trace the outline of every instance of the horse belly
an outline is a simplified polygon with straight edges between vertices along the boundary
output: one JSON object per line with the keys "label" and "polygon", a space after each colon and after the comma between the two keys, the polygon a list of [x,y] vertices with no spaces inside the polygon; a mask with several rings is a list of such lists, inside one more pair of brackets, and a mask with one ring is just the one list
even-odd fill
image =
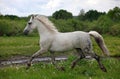
{"label": "horse belly", "polygon": [[90,39],[89,35],[86,33],[76,32],[72,32],[74,33],[61,33],[60,35],[56,36],[56,38],[52,44],[50,48],[51,51],[66,51],[71,50],[77,48],[85,49],[84,48],[88,45],[88,41],[87,43],[88,39]]}
{"label": "horse belly", "polygon": [[54,51],[59,52],[71,50],[73,49],[73,47],[72,43],[71,43],[68,41],[64,42],[59,42],[53,43],[51,47],[50,46],[50,51]]}

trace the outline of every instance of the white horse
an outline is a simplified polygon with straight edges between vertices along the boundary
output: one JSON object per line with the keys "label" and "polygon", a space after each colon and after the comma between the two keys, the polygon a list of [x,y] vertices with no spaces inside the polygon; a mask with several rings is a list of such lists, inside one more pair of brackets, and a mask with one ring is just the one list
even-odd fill
{"label": "white horse", "polygon": [[[72,62],[71,68],[74,68],[76,64],[80,59],[85,58],[85,56],[89,54],[92,57],[96,59],[98,63],[100,68],[104,71],[106,72],[106,69],[100,61],[100,57],[93,52],[92,47],[92,43],[90,37],[91,36],[93,36],[95,39],[98,45],[102,50],[105,55],[109,55],[109,52],[107,48],[101,35],[95,31],[85,32],[81,31],[77,31],[73,32],[62,33],[57,30],[52,22],[46,17],[42,15],[32,15],[24,30],[24,34],[26,34],[27,35],[30,31],[31,33],[33,29],[37,28],[40,36],[40,43],[39,41],[41,49],[39,50],[34,54],[33,54],[28,62],[27,67],[29,68],[31,65],[31,63],[34,58],[35,57],[39,55],[48,51],[52,54],[54,54],[54,52],[62,52],[67,51],[72,49],[76,49],[79,54],[78,58]],[[55,58],[56,57],[52,56],[52,62],[55,66]]]}

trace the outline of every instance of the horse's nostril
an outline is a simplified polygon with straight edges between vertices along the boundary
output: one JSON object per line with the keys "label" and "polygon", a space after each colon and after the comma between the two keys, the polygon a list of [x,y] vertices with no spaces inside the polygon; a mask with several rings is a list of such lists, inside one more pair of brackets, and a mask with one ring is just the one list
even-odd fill
{"label": "horse's nostril", "polygon": [[28,30],[24,30],[23,34],[24,32],[24,35],[28,35],[29,31]]}

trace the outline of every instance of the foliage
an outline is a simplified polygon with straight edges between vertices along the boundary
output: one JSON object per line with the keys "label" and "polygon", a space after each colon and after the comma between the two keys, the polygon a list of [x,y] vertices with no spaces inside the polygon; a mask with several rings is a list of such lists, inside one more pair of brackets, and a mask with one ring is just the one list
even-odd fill
{"label": "foliage", "polygon": [[116,22],[117,20],[117,22],[120,21],[120,8],[118,7],[113,8],[111,11],[110,9],[107,15],[112,19],[112,20]]}
{"label": "foliage", "polygon": [[112,20],[108,17],[106,16],[103,16],[99,17],[97,21],[95,27],[94,25],[93,29],[103,34],[108,33],[109,33],[110,29],[109,31],[110,28],[113,24]]}
{"label": "foliage", "polygon": [[0,18],[0,36],[5,36],[3,35],[8,36],[21,35],[22,35],[23,30],[26,24],[26,20],[29,18],[25,17],[20,17],[13,15],[4,15],[6,16],[1,15]]}
{"label": "foliage", "polygon": [[90,11],[86,12],[84,16],[85,20],[94,21],[92,20],[97,20],[101,15],[105,15],[105,13],[99,12],[96,10],[88,10]]}
{"label": "foliage", "polygon": [[19,20],[21,18],[15,15],[4,15],[6,16],[0,15],[0,19],[5,19],[3,18],[14,20]]}
{"label": "foliage", "polygon": [[53,13],[52,17],[56,19],[69,19],[73,17],[72,13],[69,12],[65,10],[62,9]]}
{"label": "foliage", "polygon": [[83,31],[87,31],[87,27],[86,23],[85,23],[81,21],[81,22],[76,19],[74,19],[62,20],[63,19],[56,20],[52,18],[51,21],[53,22],[60,32],[67,32],[78,31],[82,30]]}
{"label": "foliage", "polygon": [[117,36],[115,35],[120,36],[120,23],[118,23],[116,24],[111,27],[110,28],[110,34],[115,36]]}
{"label": "foliage", "polygon": [[[102,12],[98,12],[97,10],[89,10],[89,11],[85,13],[85,12],[82,8],[82,11],[81,9],[79,15],[73,17],[72,13],[65,11],[67,10],[62,10],[62,9],[53,13],[52,17],[49,17],[50,19],[58,29],[60,32],[64,32],[79,31],[88,31],[93,30],[97,31],[102,34],[110,34],[114,35],[119,36],[119,30],[120,32],[119,26],[120,22],[120,18],[119,13],[120,15],[120,8],[118,7],[116,7],[112,9],[107,13]],[[22,35],[23,30],[26,24],[30,17],[31,16],[25,17],[20,17],[13,15],[4,15],[6,16],[0,15],[0,36],[13,36],[17,35],[18,36]]]}
{"label": "foliage", "polygon": [[84,9],[81,9],[79,14],[78,15],[78,19],[84,21],[85,19],[85,13]]}
{"label": "foliage", "polygon": [[21,35],[24,27],[26,23],[24,20],[11,20],[7,19],[4,19],[0,20],[0,36],[3,35],[1,36],[5,35],[8,36],[17,35]]}

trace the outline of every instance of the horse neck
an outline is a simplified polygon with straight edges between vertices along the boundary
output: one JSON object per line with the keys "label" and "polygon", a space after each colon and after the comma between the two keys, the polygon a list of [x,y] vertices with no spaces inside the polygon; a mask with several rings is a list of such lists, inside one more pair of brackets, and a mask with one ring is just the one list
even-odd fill
{"label": "horse neck", "polygon": [[58,32],[51,31],[45,27],[42,23],[39,22],[38,26],[37,27],[38,31],[40,36],[45,36],[52,35]]}

